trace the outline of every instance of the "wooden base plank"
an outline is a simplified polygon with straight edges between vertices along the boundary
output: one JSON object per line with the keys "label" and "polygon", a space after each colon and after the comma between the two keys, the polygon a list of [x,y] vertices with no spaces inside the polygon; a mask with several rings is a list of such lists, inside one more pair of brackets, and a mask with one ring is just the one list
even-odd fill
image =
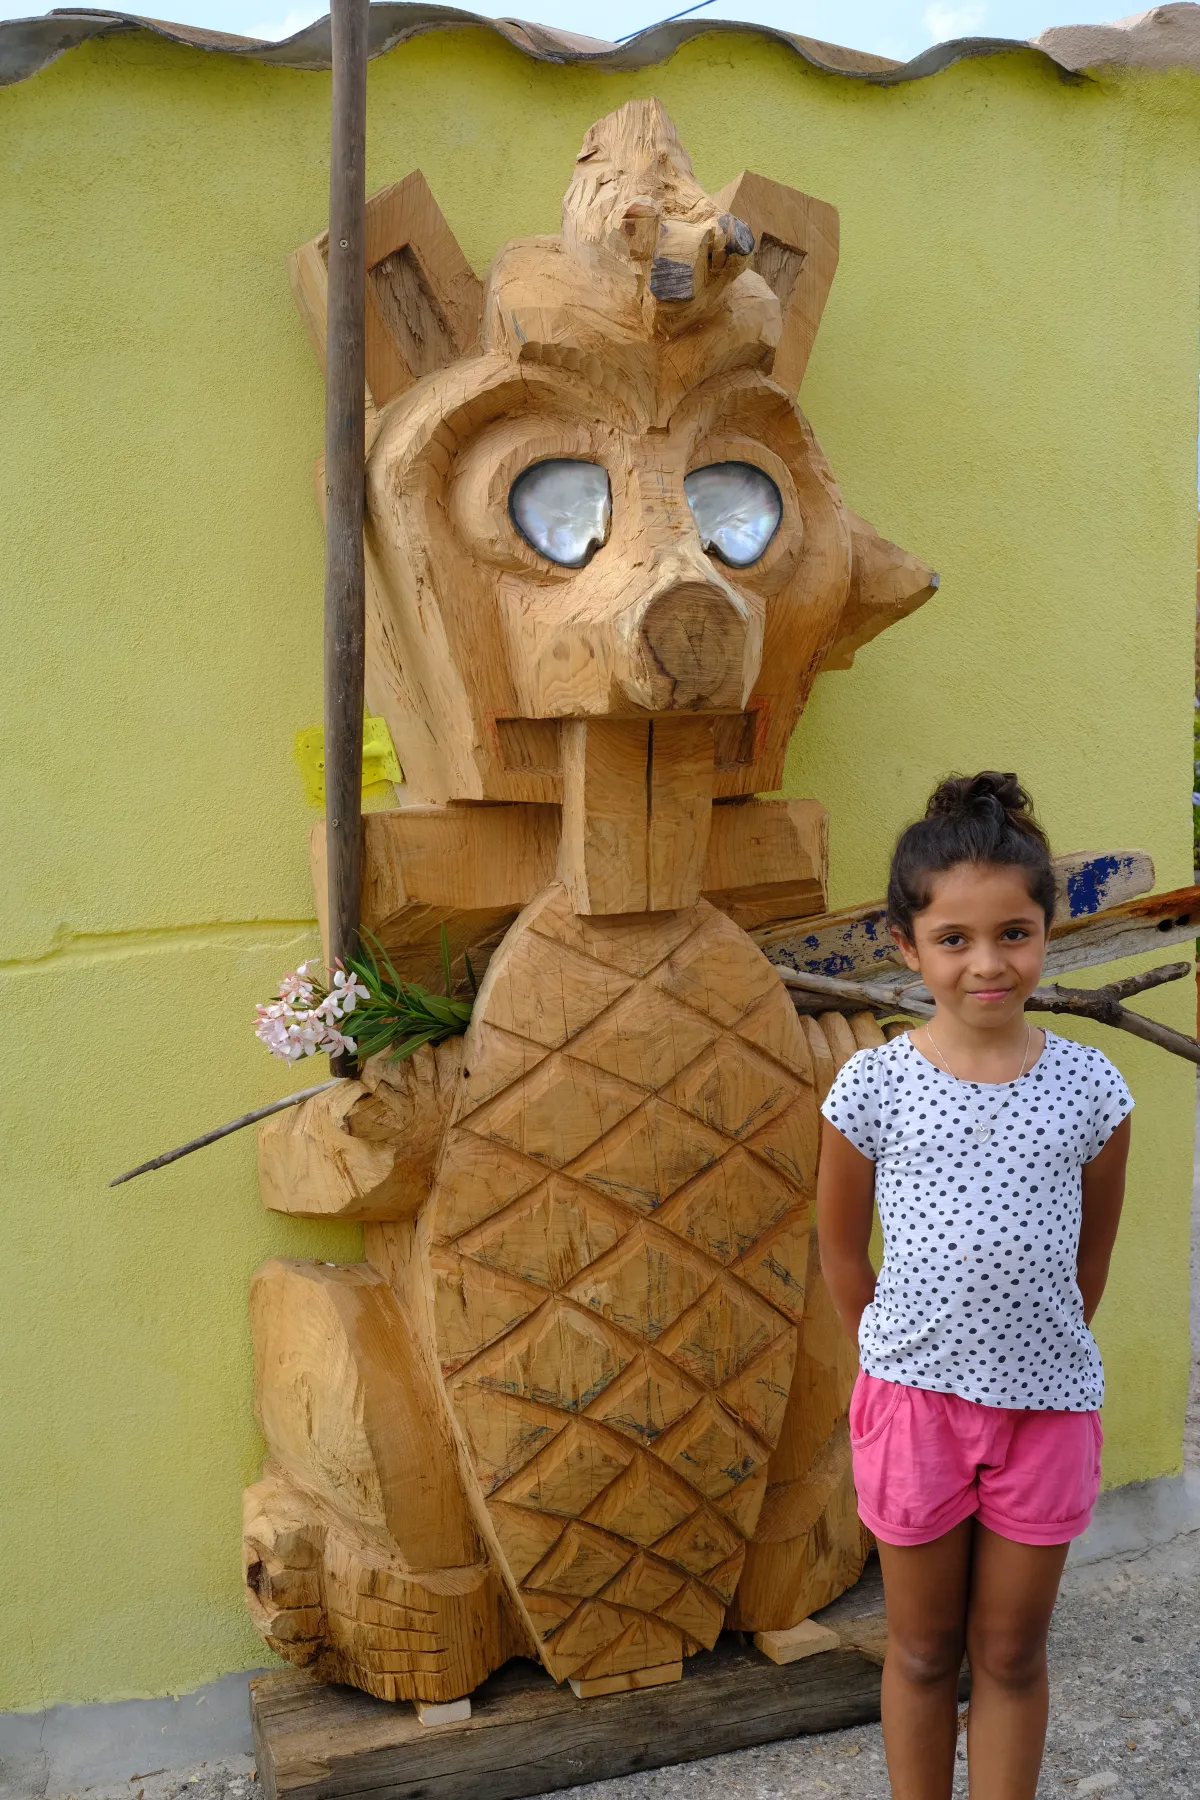
{"label": "wooden base plank", "polygon": [[421,1724],[410,1707],[386,1704],[350,1688],[323,1686],[297,1670],[273,1672],[250,1681],[250,1701],[259,1776],[270,1800],[477,1800],[510,1800],[812,1733],[840,1729],[878,1718],[882,1654],[886,1636],[877,1563],[872,1558],[859,1585],[817,1616],[818,1623],[837,1633],[839,1647],[777,1667],[737,1634],[723,1634],[713,1652],[688,1659],[678,1682],[589,1698],[585,1706],[533,1664],[517,1660],[496,1673],[471,1696],[471,1717],[458,1724]]}

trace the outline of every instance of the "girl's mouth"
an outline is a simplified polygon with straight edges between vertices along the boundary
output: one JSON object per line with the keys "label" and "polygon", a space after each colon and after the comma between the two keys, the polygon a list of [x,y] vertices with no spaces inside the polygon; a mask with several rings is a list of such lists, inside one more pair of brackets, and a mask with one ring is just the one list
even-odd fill
{"label": "girl's mouth", "polygon": [[1001,988],[978,990],[968,990],[968,997],[983,1003],[998,1003],[1007,999],[1013,990]]}

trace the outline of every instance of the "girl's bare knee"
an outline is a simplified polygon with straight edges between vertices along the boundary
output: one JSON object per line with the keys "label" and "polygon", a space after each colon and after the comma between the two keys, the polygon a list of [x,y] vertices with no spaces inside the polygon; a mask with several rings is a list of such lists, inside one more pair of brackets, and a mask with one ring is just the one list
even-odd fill
{"label": "girl's bare knee", "polygon": [[907,1682],[915,1686],[937,1686],[956,1678],[961,1665],[964,1647],[962,1630],[955,1628],[940,1630],[934,1628],[903,1635],[890,1631],[887,1655],[888,1664]]}
{"label": "girl's bare knee", "polygon": [[984,1678],[996,1686],[1014,1693],[1028,1693],[1047,1679],[1046,1646],[1044,1636],[1027,1637],[1008,1631],[992,1631],[975,1627],[969,1632],[967,1648],[973,1679]]}

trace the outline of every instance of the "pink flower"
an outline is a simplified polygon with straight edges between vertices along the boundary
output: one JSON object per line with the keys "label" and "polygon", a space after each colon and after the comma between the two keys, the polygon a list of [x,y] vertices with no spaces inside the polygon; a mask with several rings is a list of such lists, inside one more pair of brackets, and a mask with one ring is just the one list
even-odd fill
{"label": "pink flower", "polygon": [[340,1016],[345,1016],[354,1010],[358,998],[369,999],[369,990],[356,975],[337,969],[333,976],[333,988],[327,998],[336,1000],[340,1006]]}

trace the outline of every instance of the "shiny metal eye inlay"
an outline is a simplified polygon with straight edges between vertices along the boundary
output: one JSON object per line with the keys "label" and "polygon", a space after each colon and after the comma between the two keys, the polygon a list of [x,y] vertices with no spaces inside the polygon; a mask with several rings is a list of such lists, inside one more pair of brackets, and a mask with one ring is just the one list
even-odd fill
{"label": "shiny metal eye inlay", "polygon": [[[553,457],[530,465],[514,479],[509,496],[510,516],[523,539],[548,560],[567,568],[582,568],[607,539],[611,515],[611,487],[606,469],[598,463]],[[729,460],[693,470],[685,479],[685,492],[704,549],[734,568],[748,567],[762,556],[782,521],[782,500],[776,483],[757,465]]]}
{"label": "shiny metal eye inlay", "polygon": [[780,526],[783,509],[781,495],[774,481],[760,468],[750,463],[732,461],[718,463],[694,470],[685,479],[685,491],[704,549],[734,567],[746,567],[759,560]]}
{"label": "shiny metal eye inlay", "polygon": [[550,561],[565,567],[582,568],[607,538],[611,512],[611,490],[607,471],[597,463],[556,457],[535,463],[521,472],[512,483],[509,496],[509,512],[518,531],[527,543]]}

